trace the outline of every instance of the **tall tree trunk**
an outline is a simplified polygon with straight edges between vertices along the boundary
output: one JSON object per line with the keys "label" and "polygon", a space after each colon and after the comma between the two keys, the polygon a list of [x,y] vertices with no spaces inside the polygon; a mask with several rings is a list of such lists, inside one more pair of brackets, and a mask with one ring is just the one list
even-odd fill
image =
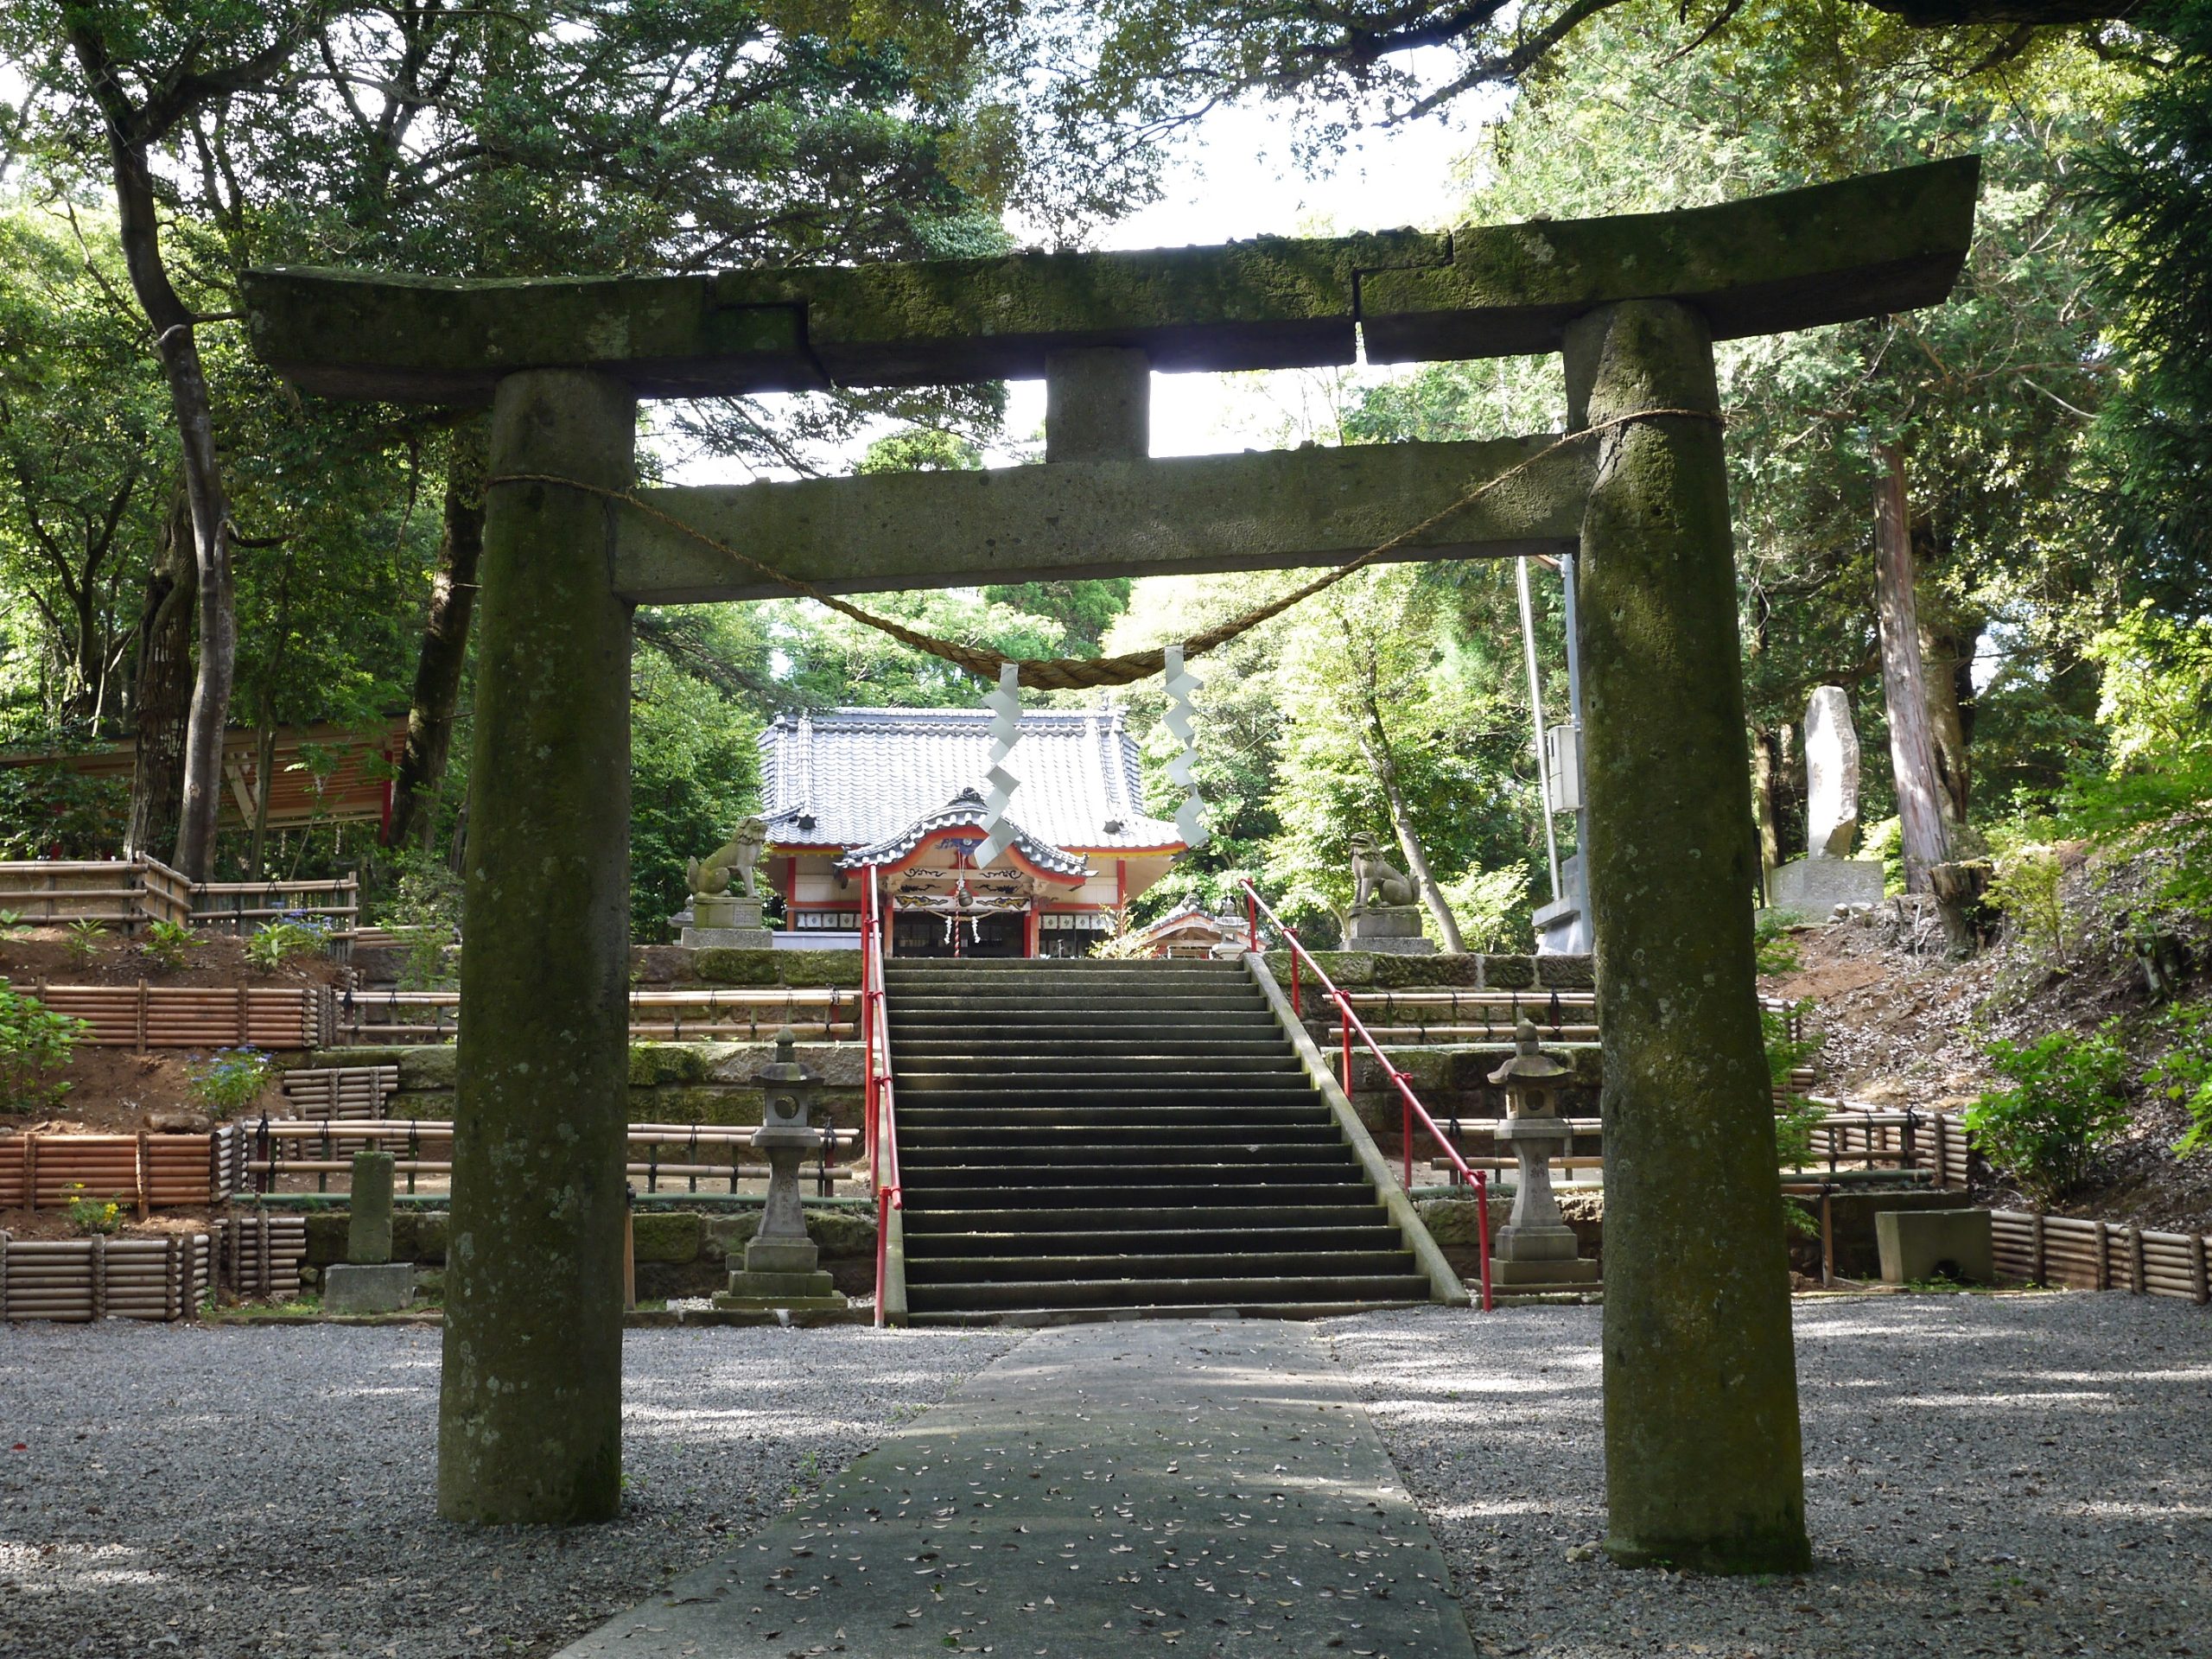
{"label": "tall tree trunk", "polygon": [[480,420],[455,428],[450,437],[438,562],[410,703],[406,741],[395,778],[391,817],[383,838],[386,846],[405,845],[419,811],[429,820],[423,827],[424,846],[430,845],[437,794],[444,773],[464,671],[482,542],[486,431]]}
{"label": "tall tree trunk", "polygon": [[184,748],[193,681],[192,645],[197,588],[189,506],[180,486],[162,524],[162,539],[155,561],[141,625],[132,696],[132,715],[136,738],[126,851],[162,857],[174,849],[182,785]]}
{"label": "tall tree trunk", "polygon": [[[1934,753],[1942,792],[1939,798],[1955,849],[1959,834],[1968,824],[1971,792],[1971,741],[1974,694],[1971,671],[1985,622],[1944,602],[1940,594],[1922,594],[1919,612],[1919,627]],[[1923,552],[1918,531],[1915,531],[1916,556]]]}
{"label": "tall tree trunk", "polygon": [[1776,803],[1777,741],[1773,731],[1763,728],[1754,732],[1751,748],[1753,768],[1752,797],[1762,871],[1762,886],[1782,860]]}
{"label": "tall tree trunk", "polygon": [[149,151],[156,137],[130,103],[96,24],[72,13],[70,41],[105,118],[118,212],[118,238],[135,296],[151,326],[177,423],[183,482],[193,531],[196,569],[199,652],[184,747],[183,782],[174,864],[191,880],[207,880],[220,799],[222,747],[234,676],[237,639],[229,509],[213,434],[211,400],[194,333],[195,318],[175,289],[163,261]]}
{"label": "tall tree trunk", "polygon": [[1929,871],[1950,858],[1949,837],[1942,805],[1942,787],[1936,766],[1922,656],[1904,466],[1902,453],[1892,445],[1877,445],[1874,455],[1879,467],[1875,493],[1876,606],[1882,653],[1883,681],[1909,892],[1930,892]]}
{"label": "tall tree trunk", "polygon": [[1409,875],[1437,927],[1445,950],[1452,955],[1464,954],[1465,948],[1456,919],[1430,868],[1399,784],[1396,764],[1376,708],[1370,702],[1368,728],[1362,734],[1362,746],[1386,801],[1395,833]]}

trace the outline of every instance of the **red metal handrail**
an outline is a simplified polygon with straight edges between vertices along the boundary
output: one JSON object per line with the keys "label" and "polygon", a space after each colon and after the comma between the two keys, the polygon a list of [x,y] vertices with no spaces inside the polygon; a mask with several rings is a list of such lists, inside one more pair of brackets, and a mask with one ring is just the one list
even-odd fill
{"label": "red metal handrail", "polygon": [[1471,1183],[1476,1189],[1478,1205],[1478,1250],[1482,1306],[1486,1312],[1492,1308],[1486,1171],[1472,1170],[1414,1093],[1407,1073],[1395,1066],[1352,1009],[1346,995],[1333,982],[1292,930],[1268,906],[1249,878],[1238,878],[1247,895],[1251,949],[1258,950],[1258,919],[1262,913],[1285,938],[1291,951],[1294,979],[1293,1007],[1298,1013],[1298,973],[1301,962],[1327,998],[1336,1005],[1342,1027],[1342,1086],[1348,1099],[1353,1091],[1352,1036],[1356,1032],[1390,1081],[1402,1100],[1402,1185],[1410,1192],[1414,1120],[1417,1118],[1453,1166],[1454,1184]]}
{"label": "red metal handrail", "polygon": [[887,1324],[885,1298],[887,1268],[888,1224],[893,1211],[903,1210],[895,1123],[895,1092],[890,1064],[885,1001],[884,941],[876,868],[868,868],[868,907],[862,925],[862,1030],[865,1056],[863,1115],[870,1169],[870,1183],[876,1198],[878,1226],[874,1324],[880,1328]]}

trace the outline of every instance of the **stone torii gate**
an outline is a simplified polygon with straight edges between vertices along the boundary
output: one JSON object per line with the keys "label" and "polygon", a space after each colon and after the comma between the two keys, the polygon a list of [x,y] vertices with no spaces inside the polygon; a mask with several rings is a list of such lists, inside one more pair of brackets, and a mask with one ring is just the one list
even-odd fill
{"label": "stone torii gate", "polygon": [[[639,398],[1045,377],[1047,459],[1035,467],[648,492],[662,512],[830,592],[1329,563],[1372,547],[1546,448],[1546,437],[1148,460],[1148,372],[1347,364],[1563,353],[1572,427],[1605,429],[1524,471],[1397,551],[1414,559],[1580,552],[1592,897],[1605,1067],[1608,1224],[1604,1355],[1610,1548],[1619,1560],[1751,1572],[1805,1566],[1801,1444],[1769,1084],[1756,1008],[1751,907],[1757,874],[1714,340],[1816,326],[1941,302],[1964,263],[1978,171],[1971,158],[1672,214],[1176,249],[664,276],[474,283],[315,270],[264,270],[246,282],[252,343],[265,361],[311,392],[491,407],[491,471],[629,490]],[[486,514],[447,1317],[440,1414],[439,1510],[466,1522],[576,1522],[619,1509],[631,616],[636,604],[757,598],[778,591],[740,564],[606,497],[542,480],[493,486]]]}

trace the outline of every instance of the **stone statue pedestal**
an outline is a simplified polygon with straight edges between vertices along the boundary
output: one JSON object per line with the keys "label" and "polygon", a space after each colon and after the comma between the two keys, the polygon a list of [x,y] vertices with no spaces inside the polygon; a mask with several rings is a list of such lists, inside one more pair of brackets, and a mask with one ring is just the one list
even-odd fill
{"label": "stone statue pedestal", "polygon": [[1497,1141],[1511,1147],[1518,1166],[1516,1197],[1508,1221],[1494,1234],[1491,1274],[1494,1287],[1566,1286],[1595,1283],[1599,1276],[1599,1263],[1578,1258],[1578,1237],[1560,1215],[1550,1182],[1550,1160],[1563,1153],[1571,1137],[1570,1125],[1556,1116],[1532,1115],[1506,1119],[1497,1127]]}
{"label": "stone statue pedestal", "polygon": [[1812,855],[1778,866],[1769,878],[1767,893],[1769,908],[1795,912],[1808,921],[1826,921],[1839,905],[1866,906],[1878,905],[1884,898],[1885,870],[1880,860],[1859,860]]}
{"label": "stone statue pedestal", "polygon": [[680,928],[679,944],[693,948],[772,948],[772,931],[761,925],[761,901],[729,895],[693,895],[690,920]]}
{"label": "stone statue pedestal", "polygon": [[1396,954],[1421,955],[1435,953],[1436,944],[1423,935],[1423,910],[1416,905],[1370,907],[1351,913],[1344,938],[1344,949]]}

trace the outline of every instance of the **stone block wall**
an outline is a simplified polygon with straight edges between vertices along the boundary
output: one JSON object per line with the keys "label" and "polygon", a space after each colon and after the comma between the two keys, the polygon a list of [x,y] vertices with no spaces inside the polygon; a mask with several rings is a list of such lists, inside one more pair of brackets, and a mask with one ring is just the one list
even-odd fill
{"label": "stone block wall", "polygon": [[[1488,955],[1484,954],[1413,956],[1359,951],[1319,951],[1311,953],[1333,982],[1346,990],[1456,988],[1506,991],[1589,990],[1594,988],[1593,958],[1587,955]],[[1267,964],[1279,983],[1287,989],[1290,981],[1290,952],[1278,950],[1266,954]]]}
{"label": "stone block wall", "polygon": [[[708,1294],[724,1287],[727,1256],[741,1249],[759,1227],[761,1212],[757,1207],[731,1211],[639,1210],[631,1219],[638,1294],[641,1301]],[[839,1289],[849,1296],[874,1294],[875,1222],[873,1213],[859,1206],[806,1209],[807,1227]],[[427,1287],[438,1287],[446,1260],[448,1218],[446,1213],[402,1207],[394,1215],[393,1260],[415,1262]],[[325,1211],[307,1216],[307,1259],[302,1281],[313,1287],[325,1267],[345,1260],[350,1217],[343,1211]]]}

